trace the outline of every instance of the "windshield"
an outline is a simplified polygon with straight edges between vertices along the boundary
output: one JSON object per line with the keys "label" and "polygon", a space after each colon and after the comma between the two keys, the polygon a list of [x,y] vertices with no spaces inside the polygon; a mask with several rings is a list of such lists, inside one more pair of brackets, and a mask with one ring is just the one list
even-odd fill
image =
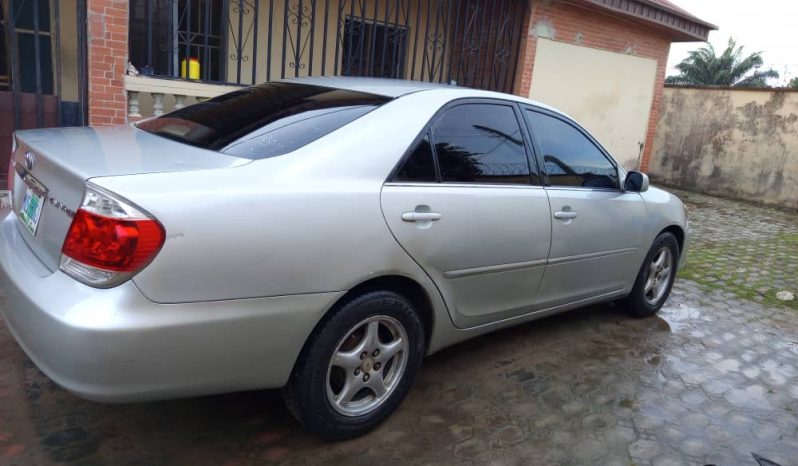
{"label": "windshield", "polygon": [[293,83],[267,83],[231,92],[141,123],[136,126],[144,131],[191,145],[249,159],[263,159],[291,152],[342,127],[387,102],[390,98],[360,92]]}

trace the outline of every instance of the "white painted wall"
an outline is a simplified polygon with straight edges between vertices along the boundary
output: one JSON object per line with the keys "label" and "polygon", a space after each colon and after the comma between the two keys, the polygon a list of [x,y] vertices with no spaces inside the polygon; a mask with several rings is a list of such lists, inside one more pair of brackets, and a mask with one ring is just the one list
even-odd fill
{"label": "white painted wall", "polygon": [[656,80],[657,62],[652,59],[580,46],[538,37],[533,72],[530,98],[552,106],[567,113],[588,129],[611,154],[628,169],[636,169],[642,146],[645,141]]}

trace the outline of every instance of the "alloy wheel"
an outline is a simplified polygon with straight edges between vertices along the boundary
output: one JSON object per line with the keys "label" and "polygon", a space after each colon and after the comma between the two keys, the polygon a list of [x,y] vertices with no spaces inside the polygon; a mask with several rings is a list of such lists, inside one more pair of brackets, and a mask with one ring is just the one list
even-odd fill
{"label": "alloy wheel", "polygon": [[407,333],[400,322],[390,316],[372,316],[362,321],[349,330],[339,342],[329,362],[326,380],[326,390],[328,401],[337,412],[345,416],[352,417],[364,415],[374,411],[388,399],[399,384],[403,376],[407,365],[409,345]]}
{"label": "alloy wheel", "polygon": [[663,247],[654,255],[649,266],[644,287],[644,296],[649,305],[656,306],[666,293],[670,282],[673,271],[673,256],[669,247]]}

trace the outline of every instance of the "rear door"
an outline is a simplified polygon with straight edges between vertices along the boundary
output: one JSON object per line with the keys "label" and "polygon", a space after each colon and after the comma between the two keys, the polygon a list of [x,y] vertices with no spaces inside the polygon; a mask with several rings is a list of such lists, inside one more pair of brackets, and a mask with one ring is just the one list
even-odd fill
{"label": "rear door", "polygon": [[525,141],[518,109],[513,103],[488,100],[456,101],[442,110],[415,143],[382,192],[382,207],[387,222],[396,239],[433,279],[443,294],[457,327],[467,328],[532,312],[550,246],[551,224],[547,195],[540,184],[537,166]]}
{"label": "rear door", "polygon": [[558,115],[526,106],[523,113],[536,147],[540,165],[544,167],[546,178],[546,189],[551,207],[550,216],[552,220],[552,242],[547,269],[541,284],[537,308],[548,308],[601,296],[608,296],[623,290],[634,278],[640,265],[639,258],[645,218],[645,205],[639,193],[627,193],[620,189],[620,169],[590,136],[572,122]]}

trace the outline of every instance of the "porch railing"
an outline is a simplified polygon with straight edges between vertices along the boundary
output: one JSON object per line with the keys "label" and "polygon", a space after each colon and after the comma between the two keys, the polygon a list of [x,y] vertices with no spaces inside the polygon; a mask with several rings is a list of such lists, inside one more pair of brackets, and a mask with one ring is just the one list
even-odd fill
{"label": "porch railing", "polygon": [[128,95],[128,120],[134,122],[152,116],[159,116],[167,112],[182,108],[193,103],[215,97],[239,88],[239,86],[213,84],[180,80],[126,75],[125,80],[125,88]]}
{"label": "porch railing", "polygon": [[512,91],[516,73],[516,66],[527,0],[130,0],[130,59],[141,75],[193,79],[208,82],[244,85],[288,77],[336,75],[386,77],[450,83],[501,91]]}

